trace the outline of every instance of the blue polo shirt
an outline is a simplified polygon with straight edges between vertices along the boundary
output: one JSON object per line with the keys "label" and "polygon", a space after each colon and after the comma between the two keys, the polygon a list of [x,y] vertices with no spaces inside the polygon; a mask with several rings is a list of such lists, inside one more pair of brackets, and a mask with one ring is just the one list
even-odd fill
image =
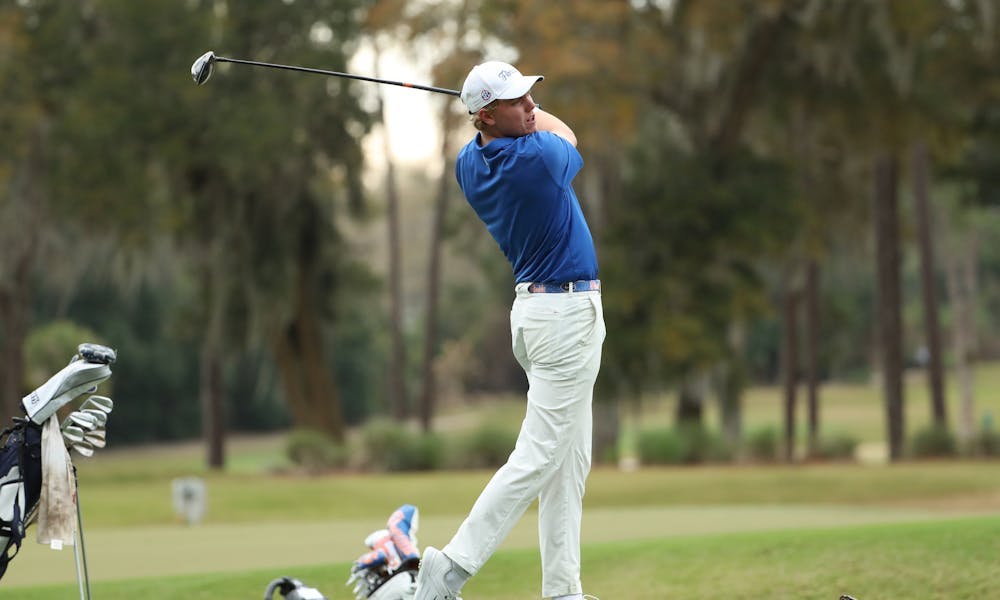
{"label": "blue polo shirt", "polygon": [[515,282],[561,283],[568,281],[597,279],[598,267],[592,236],[571,183],[584,163],[577,149],[565,139],[550,132],[537,132],[522,137],[495,139],[484,147],[478,145],[479,134],[459,152],[456,163],[456,178],[469,203],[496,241],[513,268]]}

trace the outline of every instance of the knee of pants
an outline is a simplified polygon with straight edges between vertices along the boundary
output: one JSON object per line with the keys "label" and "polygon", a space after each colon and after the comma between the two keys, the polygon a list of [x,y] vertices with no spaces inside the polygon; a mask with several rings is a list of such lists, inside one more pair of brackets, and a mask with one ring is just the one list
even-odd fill
{"label": "knee of pants", "polygon": [[520,434],[509,462],[533,472],[545,474],[557,468],[562,464],[574,445],[572,431],[574,427],[537,429],[533,429],[526,425]]}

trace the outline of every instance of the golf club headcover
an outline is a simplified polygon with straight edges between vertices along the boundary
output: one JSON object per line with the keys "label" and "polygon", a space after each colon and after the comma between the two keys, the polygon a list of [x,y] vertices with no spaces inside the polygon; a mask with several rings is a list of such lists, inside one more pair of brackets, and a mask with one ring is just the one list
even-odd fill
{"label": "golf club headcover", "polygon": [[96,391],[98,384],[111,376],[110,366],[116,359],[116,352],[112,349],[101,345],[85,343],[79,345],[78,352],[67,366],[54,375],[44,384],[22,399],[22,405],[29,419],[40,426],[60,408],[84,393]]}
{"label": "golf club headcover", "polygon": [[115,350],[109,347],[92,343],[83,343],[78,346],[78,356],[84,360],[91,363],[96,363],[109,365],[114,363],[117,359],[117,355]]}
{"label": "golf club headcover", "polygon": [[[390,572],[396,569],[401,563],[400,556],[393,542],[389,530],[381,529],[372,533],[365,539],[365,543],[371,550],[357,558],[352,565],[352,577],[361,571],[384,566]],[[352,583],[355,577],[347,582]]]}
{"label": "golf club headcover", "polygon": [[419,527],[419,510],[415,505],[405,504],[392,513],[387,522],[387,528],[399,557],[401,564],[410,561],[419,561],[420,553],[417,544],[417,534]]}
{"label": "golf club headcover", "polygon": [[408,597],[399,593],[409,590],[412,596],[411,584],[415,586],[415,574],[419,564],[420,555],[416,537],[419,526],[419,511],[415,505],[404,504],[392,513],[387,522],[387,527],[373,532],[367,536],[364,543],[371,550],[354,561],[347,586],[353,585],[352,592],[358,600],[371,600],[377,598],[387,600]]}

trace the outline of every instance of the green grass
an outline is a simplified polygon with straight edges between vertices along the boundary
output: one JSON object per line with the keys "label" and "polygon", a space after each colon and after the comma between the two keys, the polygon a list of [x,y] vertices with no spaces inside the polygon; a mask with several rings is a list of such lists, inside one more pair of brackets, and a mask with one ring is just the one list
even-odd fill
{"label": "green grass", "polygon": [[[584,580],[589,592],[605,600],[681,598],[835,598],[846,592],[858,598],[989,598],[1000,581],[1000,462],[945,461],[876,466],[832,464],[647,468],[625,473],[604,465],[595,468],[588,482],[584,526]],[[95,599],[260,598],[268,582],[284,574],[300,578],[335,599],[350,598],[343,586],[350,560],[363,552],[363,536],[380,527],[396,505],[410,501],[422,509],[421,545],[446,544],[493,471],[479,471],[309,477],[281,474],[283,437],[230,438],[227,473],[211,473],[204,468],[204,449],[197,443],[122,449],[109,448],[90,459],[77,459],[92,581]],[[539,598],[540,572],[533,508],[466,591],[468,600]],[[55,552],[35,544],[33,528],[0,588],[0,599],[69,599],[77,595],[72,551]],[[863,440],[880,441],[883,421],[878,391],[868,386],[825,386],[822,414],[827,431],[849,430]],[[210,509],[203,525],[187,529],[172,514],[170,480],[192,474],[206,479]],[[473,428],[484,419],[516,426],[524,412],[520,399],[450,415],[443,421],[452,430]],[[746,427],[780,423],[780,395],[777,389],[752,389],[747,397]],[[978,413],[1000,414],[1000,365],[990,365],[977,372]],[[929,412],[919,378],[908,378],[908,430],[912,431]],[[644,413],[645,424],[658,427],[670,417],[665,403],[649,402]]]}
{"label": "green grass", "polygon": [[[759,467],[721,466],[690,468],[645,468],[631,474],[607,467],[595,468],[588,481],[586,501],[588,508],[619,508],[705,504],[736,504],[805,503],[866,505],[939,505],[961,497],[967,504],[978,499],[987,503],[1000,497],[999,467],[993,462],[929,462],[867,468],[846,464]],[[453,514],[470,506],[493,472],[489,471],[372,475],[354,474],[322,477],[234,474],[203,474],[209,489],[209,523],[249,523],[272,520],[305,521],[333,518],[373,519],[392,509],[402,495],[428,514]],[[151,469],[140,477],[121,478],[118,463],[111,477],[102,472],[99,456],[80,473],[80,494],[88,525],[99,527],[166,525],[176,522],[170,501],[170,474]],[[134,462],[138,471],[156,460],[149,458]]]}
{"label": "green grass", "polygon": [[[992,597],[1000,577],[996,556],[1000,548],[1000,517],[811,530],[715,535],[586,545],[583,568],[587,590],[605,599],[658,600],[665,598],[767,598],[834,599],[844,592],[859,598],[955,599]],[[331,599],[350,598],[342,584],[349,564],[341,563],[225,574],[207,574],[94,583],[94,597],[102,600],[199,598],[236,600],[260,597],[269,580],[282,575],[292,575],[322,590]],[[499,552],[465,589],[465,597],[477,600],[497,600],[538,597],[539,563],[534,549]],[[24,600],[53,600],[75,597],[75,584],[16,590],[17,598]]]}
{"label": "green grass", "polygon": [[[879,554],[886,570],[902,551],[893,546],[911,540],[905,551],[932,554],[946,573],[966,572],[965,557],[942,552],[927,538],[957,536],[953,545],[974,554],[995,555],[997,536],[980,537],[977,527],[1000,534],[1000,465],[994,462],[915,462],[885,467],[826,465],[755,467],[649,468],[629,473],[606,468],[595,469],[588,482],[584,528],[586,582],[606,598],[716,597],[706,585],[726,585],[725,597],[746,597],[781,582],[803,598],[810,581],[839,584],[846,553],[867,552],[860,580],[848,590],[897,590],[888,585],[907,586],[908,577],[879,576],[871,557]],[[304,477],[240,474],[207,476],[210,514],[203,525],[189,529],[174,520],[169,501],[170,464],[177,458],[175,448],[129,456],[93,457],[81,477],[81,501],[84,511],[91,572],[96,598],[257,598],[269,580],[282,575],[296,576],[340,599],[348,561],[362,553],[364,535],[383,525],[390,511],[403,501],[418,504],[422,512],[421,544],[445,544],[492,473],[487,471],[392,475]],[[534,597],[539,582],[534,512],[530,510],[471,588],[468,598]],[[0,598],[67,598],[76,574],[71,551],[53,552],[34,543],[31,530],[26,544],[0,589]],[[974,576],[965,584],[943,575],[938,588],[904,587],[903,597],[973,597]],[[701,582],[694,574],[717,568],[720,573]],[[506,596],[503,584],[517,582]]]}

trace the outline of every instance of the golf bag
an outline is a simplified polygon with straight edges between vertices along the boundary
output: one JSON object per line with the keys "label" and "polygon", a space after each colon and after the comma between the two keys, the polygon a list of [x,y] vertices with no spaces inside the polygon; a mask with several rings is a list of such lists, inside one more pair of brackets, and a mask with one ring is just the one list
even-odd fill
{"label": "golf bag", "polygon": [[[0,579],[20,549],[28,526],[35,521],[45,485],[43,439],[43,425],[57,417],[57,410],[84,394],[95,392],[98,384],[112,375],[109,366],[116,359],[115,350],[95,344],[81,344],[70,363],[41,386],[22,399],[21,404],[27,418],[15,417],[13,425],[0,433],[0,555]],[[90,456],[95,449],[105,446],[105,425],[113,404],[110,398],[91,395],[77,410],[69,414],[55,437],[60,454],[69,462],[67,447],[84,456]],[[53,432],[59,423],[53,422]],[[75,501],[75,486],[72,491]]]}
{"label": "golf bag", "polygon": [[264,600],[272,600],[275,591],[279,591],[285,600],[328,600],[318,590],[306,586],[299,580],[287,577],[283,577],[274,580],[269,584],[265,591]]}
{"label": "golf bag", "polygon": [[0,555],[0,580],[4,575],[9,564],[19,550],[27,527],[33,518],[40,494],[42,480],[41,463],[41,426],[23,419],[17,419],[15,425],[3,431],[0,437],[4,442],[0,452],[0,545],[3,551]]}
{"label": "golf bag", "polygon": [[[415,594],[417,574],[420,563],[420,556],[416,536],[419,525],[419,511],[414,505],[405,504],[392,513],[385,529],[376,530],[365,539],[365,544],[370,550],[354,561],[347,585],[353,585],[353,593],[357,600],[412,600]],[[315,589],[307,586],[297,579],[284,577],[273,580],[266,589],[264,599],[271,600],[275,591],[279,592],[285,600],[326,600],[325,596]]]}

